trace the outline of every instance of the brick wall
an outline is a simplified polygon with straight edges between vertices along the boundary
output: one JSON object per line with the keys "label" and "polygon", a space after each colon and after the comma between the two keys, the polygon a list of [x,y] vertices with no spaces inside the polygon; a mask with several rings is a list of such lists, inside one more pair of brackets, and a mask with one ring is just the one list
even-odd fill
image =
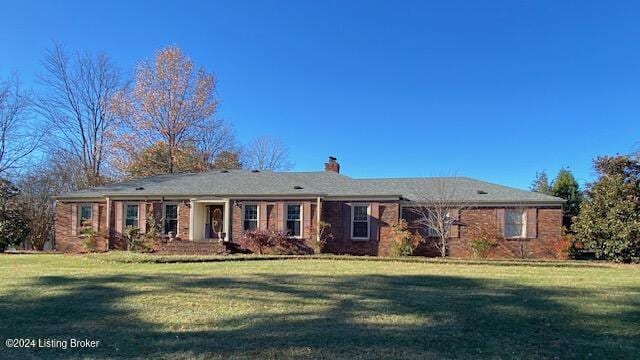
{"label": "brick wall", "polygon": [[497,214],[498,208],[482,208],[463,210],[460,214],[460,222],[465,225],[460,226],[460,237],[450,239],[448,255],[452,257],[469,258],[473,256],[470,246],[470,241],[484,234],[497,241],[498,246],[489,253],[489,258],[518,258],[523,257],[527,258],[548,259],[555,258],[552,243],[560,238],[562,233],[562,212],[560,207],[555,208],[537,208],[537,224],[530,224],[526,226],[537,226],[537,236],[524,239],[502,239],[501,227],[498,227]]}
{"label": "brick wall", "polygon": [[391,225],[397,222],[399,218],[399,203],[395,202],[371,202],[370,205],[377,205],[379,214],[378,218],[371,222],[371,227],[370,232],[373,237],[368,240],[354,240],[350,238],[350,230],[346,227],[351,218],[351,208],[347,206],[350,203],[338,201],[328,201],[322,203],[322,216],[323,220],[331,225],[331,232],[334,238],[328,242],[326,248],[326,252],[340,254],[383,256],[390,255],[389,251],[391,238]]}
{"label": "brick wall", "polygon": [[[562,212],[560,207],[542,207],[534,210],[537,221],[535,237],[522,240],[506,240],[501,238],[501,229],[498,225],[498,208],[479,208],[460,211],[459,217],[460,223],[458,236],[449,240],[448,256],[466,258],[472,257],[470,241],[485,233],[498,241],[498,246],[489,255],[493,258],[515,258],[523,256],[530,258],[553,258],[553,242],[561,237]],[[327,201],[322,203],[322,219],[330,224],[333,237],[327,244],[326,252],[341,254],[389,256],[392,234],[391,225],[400,219],[400,207],[398,202],[370,202],[371,206],[376,207],[378,216],[371,223],[371,239],[366,241],[350,239],[349,229],[351,216],[349,204],[339,201]],[[80,235],[72,235],[72,221],[79,216],[71,214],[80,204],[58,202],[56,209],[56,217],[55,230],[57,250],[65,252],[81,252],[86,250]],[[97,244],[98,251],[126,248],[126,244],[116,226],[117,216],[115,202],[111,210],[111,231],[110,242],[106,236],[106,202],[96,202],[91,205],[98,211],[93,214],[98,216],[97,230],[101,235]],[[316,225],[317,210],[315,200],[303,200],[303,239],[291,241],[291,248],[276,250],[281,253],[310,253],[315,240],[310,229]],[[257,203],[261,208],[261,220],[258,225],[267,229],[284,229],[285,206],[287,202],[275,200],[266,200]],[[236,200],[237,206],[232,201],[230,211],[231,217],[230,240],[249,250],[255,250],[243,242],[242,200]],[[189,240],[189,231],[190,201],[181,199],[178,203],[178,239]],[[427,239],[416,250],[414,255],[429,256],[440,256],[433,244],[435,239]],[[162,216],[162,201],[145,202],[139,211],[148,208],[147,217],[152,213],[159,220]],[[81,231],[78,225],[77,234]]]}
{"label": "brick wall", "polygon": [[243,210],[242,203],[247,202],[258,205],[260,211],[258,224],[260,228],[271,230],[284,230],[286,213],[286,204],[291,203],[300,203],[303,207],[301,226],[303,235],[302,239],[289,239],[285,247],[278,247],[272,250],[272,252],[279,253],[313,253],[314,240],[311,235],[310,229],[317,222],[315,218],[316,210],[315,200],[310,199],[292,202],[273,200],[252,201],[237,199],[235,207],[231,202],[231,241],[239,245],[241,249],[256,252],[257,250],[243,240]]}
{"label": "brick wall", "polygon": [[[87,250],[84,241],[80,235],[80,225],[78,222],[77,208],[79,204],[64,202],[56,202],[55,235],[56,250],[63,252],[86,252]],[[92,202],[92,216],[97,216],[97,220],[94,224],[94,228],[98,233],[98,238],[96,242],[96,251],[108,251],[108,239],[106,233],[106,202]],[[73,222],[76,221],[76,230],[73,235]]]}

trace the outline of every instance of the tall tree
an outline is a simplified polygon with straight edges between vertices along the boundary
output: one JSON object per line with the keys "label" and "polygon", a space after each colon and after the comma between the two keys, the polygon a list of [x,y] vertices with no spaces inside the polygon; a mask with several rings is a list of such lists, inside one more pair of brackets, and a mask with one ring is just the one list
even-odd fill
{"label": "tall tree", "polygon": [[25,241],[29,234],[29,228],[27,218],[21,206],[19,197],[20,191],[9,181],[4,179],[0,179],[0,252],[4,251],[7,246],[12,245],[16,245]]}
{"label": "tall tree", "polygon": [[62,154],[53,153],[43,159],[41,163],[30,166],[28,171],[20,177],[17,186],[21,189],[20,202],[27,222],[27,226],[30,230],[29,235],[25,244],[39,250],[43,249],[46,242],[54,239],[55,200],[53,196],[64,194],[77,189],[84,183],[84,174],[79,164],[74,164],[74,159],[67,158]]}
{"label": "tall tree", "polygon": [[258,170],[267,170],[276,171],[287,170],[291,168],[291,164],[288,157],[288,151],[281,139],[265,136],[255,138],[243,151],[242,158],[242,163],[246,168]]}
{"label": "tall tree", "polygon": [[27,157],[36,149],[42,136],[43,131],[35,129],[30,129],[27,125],[32,102],[29,94],[21,89],[20,80],[13,74],[6,82],[0,82],[0,176],[4,176],[9,171],[16,168]]}
{"label": "tall tree", "polygon": [[[171,151],[169,145],[161,141],[142,150],[133,162],[128,163],[126,170],[127,175],[133,178],[150,176],[171,173],[201,172],[207,170],[207,164],[204,163],[201,155],[194,146],[187,144],[175,148]],[[172,170],[168,166],[173,166]],[[171,156],[173,160],[169,161]]]}
{"label": "tall tree", "polygon": [[566,169],[561,169],[553,182],[551,189],[551,195],[565,199],[566,201],[563,205],[563,225],[568,229],[570,229],[574,216],[577,216],[580,210],[580,204],[582,200],[582,194],[579,185],[570,170]]}
{"label": "tall tree", "polygon": [[184,171],[178,164],[182,148],[194,146],[205,163],[213,162],[218,153],[232,145],[233,135],[229,127],[225,122],[214,117],[217,106],[214,76],[201,68],[196,69],[194,63],[176,47],[167,47],[157,53],[153,62],[144,61],[136,68],[134,89],[121,92],[112,104],[125,123],[118,146],[124,161],[118,165],[122,169],[127,169],[132,164],[140,161],[141,149],[151,148],[163,143],[163,151],[167,154],[160,159],[167,163],[160,167],[169,173]]}
{"label": "tall tree", "polygon": [[640,161],[636,158],[625,156],[606,157],[597,158],[594,162],[595,168],[600,177],[593,183],[588,185],[586,192],[586,200],[582,203],[580,213],[577,217],[573,228],[579,241],[583,242],[586,248],[595,250],[596,257],[623,262],[640,262]]}
{"label": "tall tree", "polygon": [[212,169],[225,169],[229,170],[234,169],[242,169],[242,164],[240,159],[240,155],[237,151],[226,150],[219,153],[214,160],[211,166]]}
{"label": "tall tree", "polygon": [[123,78],[120,71],[105,54],[78,53],[71,55],[57,44],[47,52],[43,61],[44,73],[38,77],[43,90],[36,107],[48,122],[47,127],[51,130],[48,144],[52,151],[58,152],[81,166],[83,177],[82,187],[99,185],[105,183],[108,172],[106,168],[111,155],[114,133],[117,127],[116,117],[110,106],[111,100],[123,85]]}
{"label": "tall tree", "polygon": [[536,173],[536,176],[530,188],[531,191],[540,193],[548,195],[551,195],[551,187],[549,183],[548,177],[545,171],[543,170]]}

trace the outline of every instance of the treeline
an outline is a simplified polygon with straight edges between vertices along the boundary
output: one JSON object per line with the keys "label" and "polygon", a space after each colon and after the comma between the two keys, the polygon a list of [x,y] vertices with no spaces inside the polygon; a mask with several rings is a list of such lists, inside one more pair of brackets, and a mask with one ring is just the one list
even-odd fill
{"label": "treeline", "polygon": [[152,59],[140,61],[129,79],[108,55],[85,52],[69,52],[57,43],[44,54],[40,71],[36,77],[35,90],[27,90],[14,73],[0,80],[0,226],[0,250],[15,244],[28,248],[42,249],[46,243],[53,246],[54,196],[71,191],[105,184],[126,179],[167,173],[200,172],[215,169],[234,169],[285,170],[291,167],[286,147],[279,138],[261,136],[244,145],[237,143],[232,124],[217,116],[219,102],[214,75],[196,64],[176,46],[159,50]]}
{"label": "treeline", "polygon": [[592,253],[596,258],[620,262],[640,263],[640,159],[638,154],[597,157],[593,162],[597,177],[582,190],[569,170],[563,168],[551,183],[545,172],[538,172],[530,190],[564,198],[566,202],[563,206],[563,223],[568,253],[575,255],[586,252]]}

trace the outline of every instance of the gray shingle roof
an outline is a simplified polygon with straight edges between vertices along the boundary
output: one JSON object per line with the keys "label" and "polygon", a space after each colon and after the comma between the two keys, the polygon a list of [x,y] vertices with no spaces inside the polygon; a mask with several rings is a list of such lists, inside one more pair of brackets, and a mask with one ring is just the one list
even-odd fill
{"label": "gray shingle roof", "polygon": [[332,172],[272,172],[268,171],[254,172],[243,170],[231,170],[224,172],[218,170],[202,173],[168,174],[155,176],[102,186],[70,193],[59,197],[59,199],[88,198],[111,196],[211,196],[229,197],[250,196],[315,196],[374,197],[383,196],[400,197],[413,201],[421,201],[438,193],[437,188],[447,187],[456,200],[468,202],[536,202],[561,203],[562,199],[528,191],[503,186],[463,177],[437,178],[354,179]]}

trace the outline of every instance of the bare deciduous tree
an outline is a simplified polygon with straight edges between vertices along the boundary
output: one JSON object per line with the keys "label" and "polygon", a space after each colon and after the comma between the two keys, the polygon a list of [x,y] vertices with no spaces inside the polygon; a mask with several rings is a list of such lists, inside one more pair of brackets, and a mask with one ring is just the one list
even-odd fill
{"label": "bare deciduous tree", "polygon": [[61,46],[56,44],[44,57],[43,64],[45,71],[38,79],[44,90],[38,101],[38,111],[47,119],[51,134],[48,144],[52,149],[78,162],[82,168],[85,186],[99,185],[105,183],[106,168],[111,152],[114,133],[117,127],[116,118],[109,105],[113,97],[122,87],[122,74],[105,54],[94,55],[89,53],[68,55]]}
{"label": "bare deciduous tree", "polygon": [[30,231],[27,243],[23,244],[26,249],[33,248],[42,251],[46,242],[51,241],[50,245],[53,249],[54,232],[55,206],[54,196],[63,194],[79,189],[85,181],[85,175],[77,159],[65,157],[63,153],[53,153],[39,164],[33,166],[22,176],[17,184],[21,191],[21,202],[26,214]]}
{"label": "bare deciduous tree", "polygon": [[242,162],[245,167],[250,169],[278,171],[291,169],[291,164],[288,158],[288,151],[284,144],[280,139],[266,136],[262,136],[254,139],[242,152]]}
{"label": "bare deciduous tree", "polygon": [[206,163],[212,163],[217,154],[233,145],[233,134],[229,125],[224,121],[213,117],[217,107],[214,76],[201,68],[196,70],[193,62],[176,47],[168,47],[158,52],[153,62],[142,62],[137,66],[133,89],[121,92],[115,99],[113,106],[124,121],[125,126],[117,144],[122,156],[122,162],[118,164],[121,169],[126,169],[130,163],[136,162],[141,150],[159,143],[166,144],[168,154],[166,158],[167,163],[165,167],[169,173],[181,171],[176,165],[176,158],[178,150],[187,145],[197,147]]}
{"label": "bare deciduous tree", "polygon": [[36,149],[44,131],[29,128],[28,126],[30,109],[32,104],[29,94],[21,89],[20,80],[14,74],[5,82],[0,82],[0,176],[15,168]]}
{"label": "bare deciduous tree", "polygon": [[218,119],[213,116],[203,120],[196,131],[195,141],[195,145],[201,154],[203,163],[208,165],[209,168],[213,168],[215,162],[220,156],[233,151],[236,147],[235,136],[229,123],[221,119]]}
{"label": "bare deciduous tree", "polygon": [[436,177],[423,180],[415,180],[422,183],[413,184],[412,189],[413,196],[412,201],[413,205],[407,208],[416,217],[412,224],[417,226],[428,236],[436,239],[434,246],[438,251],[442,257],[446,257],[448,249],[448,242],[452,235],[451,231],[453,226],[458,224],[459,220],[459,214],[463,211],[469,209],[470,205],[463,195],[459,186],[460,184],[456,177]]}

